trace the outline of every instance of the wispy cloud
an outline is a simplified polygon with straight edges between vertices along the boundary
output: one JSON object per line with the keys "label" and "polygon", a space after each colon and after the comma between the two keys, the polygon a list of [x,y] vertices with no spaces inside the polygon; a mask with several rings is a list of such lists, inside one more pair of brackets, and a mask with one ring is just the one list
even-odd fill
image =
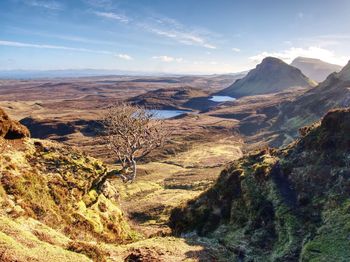
{"label": "wispy cloud", "polygon": [[4,40],[0,40],[0,46],[5,46],[23,48],[30,48],[45,49],[49,49],[64,50],[71,51],[86,52],[99,54],[114,55],[114,53],[109,51],[103,50],[97,50],[84,48],[80,48],[64,46],[55,45],[41,44],[37,44],[20,42],[8,41]]}
{"label": "wispy cloud", "polygon": [[327,62],[341,65],[345,65],[350,57],[341,56],[337,56],[334,51],[319,47],[315,46],[311,46],[307,48],[292,47],[281,51],[273,52],[266,52],[266,51],[249,58],[255,62],[260,62],[264,58],[270,56],[276,57],[281,59],[288,63],[289,63],[295,58],[300,56],[304,57],[317,58]]}
{"label": "wispy cloud", "polygon": [[63,5],[60,3],[56,1],[52,0],[24,0],[24,3],[31,6],[36,7],[48,9],[53,10],[61,10],[63,9]]}
{"label": "wispy cloud", "polygon": [[242,50],[238,48],[232,48],[232,51],[236,52],[240,52]]}
{"label": "wispy cloud", "polygon": [[133,60],[133,58],[127,54],[118,54],[115,56],[121,59],[128,60]]}
{"label": "wispy cloud", "polygon": [[173,19],[165,18],[155,18],[157,19],[152,18],[145,22],[140,23],[136,24],[141,28],[149,32],[157,35],[163,37],[167,38],[172,39],[182,44],[189,45],[199,46],[210,49],[216,49],[216,46],[210,43],[204,35],[200,33],[193,30],[188,29],[177,21]]}
{"label": "wispy cloud", "polygon": [[182,62],[183,60],[183,58],[177,58],[169,56],[164,55],[162,56],[153,56],[152,59],[158,60],[160,61],[169,63],[170,62]]}
{"label": "wispy cloud", "polygon": [[199,46],[209,49],[216,49],[216,46],[211,43],[208,39],[209,32],[199,32],[199,30],[191,29],[183,25],[179,22],[173,19],[166,17],[162,17],[152,16],[145,19],[133,19],[123,14],[112,12],[108,12],[94,11],[93,13],[97,16],[116,21],[121,22],[156,35],[160,37],[171,39],[181,44]]}
{"label": "wispy cloud", "polygon": [[70,41],[71,42],[77,42],[89,44],[98,44],[111,45],[115,45],[116,43],[112,41],[108,41],[102,40],[92,39],[84,37],[82,37],[74,35],[67,35],[55,34],[43,32],[37,32],[30,30],[31,31],[21,30],[21,32],[23,32],[27,34],[38,36],[40,36],[57,39],[66,40]]}
{"label": "wispy cloud", "polygon": [[[112,41],[99,40],[82,37],[69,35],[48,34],[47,34],[46,33],[47,38],[48,37],[54,38],[71,41],[72,42],[77,42],[89,44],[96,44],[111,45],[115,45],[116,43]],[[46,34],[41,34],[44,36]]]}
{"label": "wispy cloud", "polygon": [[119,21],[123,23],[129,23],[130,21],[130,19],[124,15],[111,12],[105,12],[95,11],[94,14],[100,17],[101,17],[105,18]]}

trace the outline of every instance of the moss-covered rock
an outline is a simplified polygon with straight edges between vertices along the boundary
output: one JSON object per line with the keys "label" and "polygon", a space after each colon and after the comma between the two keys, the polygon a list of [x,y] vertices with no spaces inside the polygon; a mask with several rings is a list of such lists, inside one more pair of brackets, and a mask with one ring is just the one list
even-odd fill
{"label": "moss-covered rock", "polygon": [[350,184],[350,109],[330,111],[320,122],[302,130],[303,137],[281,150],[266,150],[251,154],[230,164],[221,174],[215,185],[196,199],[189,202],[182,207],[173,210],[170,220],[170,225],[176,234],[195,231],[200,235],[215,239],[230,250],[232,255],[231,261],[348,261],[350,254],[350,210],[349,206]]}
{"label": "moss-covered rock", "polygon": [[134,239],[134,233],[130,228],[117,202],[104,196],[101,192],[97,193],[93,188],[93,182],[99,177],[107,172],[106,166],[100,161],[85,155],[77,150],[48,141],[34,140],[29,139],[18,143],[16,148],[9,149],[0,155],[0,178],[4,196],[11,196],[12,206],[9,206],[9,213],[15,213],[15,209],[22,212],[21,216],[29,216],[63,233],[72,239],[83,240],[102,240],[108,242],[119,243],[128,242]]}

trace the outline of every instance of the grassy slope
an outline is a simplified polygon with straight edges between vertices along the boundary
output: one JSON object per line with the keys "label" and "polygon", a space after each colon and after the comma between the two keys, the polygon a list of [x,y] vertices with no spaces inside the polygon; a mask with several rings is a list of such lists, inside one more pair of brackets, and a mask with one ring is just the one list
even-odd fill
{"label": "grassy slope", "polygon": [[299,141],[282,150],[265,150],[245,157],[235,162],[221,173],[219,180],[213,187],[196,199],[181,208],[174,210],[171,217],[171,226],[176,233],[196,231],[201,235],[209,237],[227,247],[231,252],[231,261],[299,261],[346,261],[350,259],[350,241],[349,237],[350,233],[349,197],[350,181],[349,173],[350,167],[350,136],[350,109],[328,113],[321,124],[303,130],[304,137]]}
{"label": "grassy slope", "polygon": [[[107,169],[102,162],[85,155],[69,147],[42,140],[27,139],[8,142],[0,148],[6,148],[0,155],[0,167],[1,175],[0,200],[2,208],[0,215],[0,252],[2,261],[44,261],[49,257],[56,261],[122,261],[129,256],[158,261],[195,261],[213,256],[211,251],[201,243],[188,241],[182,238],[168,237],[154,237],[145,239],[130,228],[118,204],[102,194],[98,195],[94,190],[90,190],[92,181]],[[151,162],[140,166],[140,176],[135,183],[126,185],[115,182],[119,189],[119,197],[123,208],[140,226],[133,225],[147,236],[166,233],[166,223],[171,209],[183,202],[197,196],[215,180],[220,168],[216,165],[240,155],[238,142],[222,140],[215,145],[205,144],[201,146],[195,145],[187,153],[182,153],[162,162]],[[189,156],[196,156],[196,162],[191,164]],[[218,155],[224,155],[218,161]],[[144,221],[139,218],[142,213]]]}
{"label": "grassy slope", "polygon": [[45,259],[41,252],[45,252],[60,261],[65,259],[69,261],[74,260],[87,260],[87,257],[76,254],[72,254],[69,250],[79,249],[75,245],[81,241],[100,241],[118,243],[123,243],[133,240],[136,236],[127,223],[118,204],[108,199],[102,194],[98,195],[91,187],[92,181],[98,176],[105,171],[106,167],[98,160],[88,157],[70,148],[61,146],[50,142],[27,139],[23,141],[17,140],[15,144],[5,150],[0,156],[1,186],[1,202],[2,206],[1,221],[1,248],[3,259],[10,261],[14,257],[20,261],[24,261],[37,258]]}

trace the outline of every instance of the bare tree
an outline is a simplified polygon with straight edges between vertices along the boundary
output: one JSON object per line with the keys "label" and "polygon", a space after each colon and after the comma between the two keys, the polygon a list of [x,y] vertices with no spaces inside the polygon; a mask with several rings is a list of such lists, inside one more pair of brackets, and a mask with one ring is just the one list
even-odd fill
{"label": "bare tree", "polygon": [[137,172],[137,161],[143,158],[155,149],[159,147],[163,146],[167,133],[164,127],[164,120],[154,118],[156,114],[139,106],[122,103],[110,107],[107,112],[103,121],[105,129],[105,137],[108,147],[113,152],[116,157],[117,162],[121,163],[122,169],[115,175],[118,175],[126,182],[135,180]]}

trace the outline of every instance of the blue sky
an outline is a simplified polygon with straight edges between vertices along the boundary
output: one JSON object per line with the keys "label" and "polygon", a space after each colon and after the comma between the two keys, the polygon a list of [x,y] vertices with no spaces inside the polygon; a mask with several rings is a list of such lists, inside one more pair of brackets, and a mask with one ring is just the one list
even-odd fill
{"label": "blue sky", "polygon": [[326,61],[343,65],[350,59],[350,1],[346,0],[235,0],[122,0],[0,0],[0,70],[19,69],[49,70],[54,69],[116,69],[151,72],[190,73],[217,73],[238,72],[251,68],[266,56],[275,56],[289,62],[297,56],[317,57]]}

